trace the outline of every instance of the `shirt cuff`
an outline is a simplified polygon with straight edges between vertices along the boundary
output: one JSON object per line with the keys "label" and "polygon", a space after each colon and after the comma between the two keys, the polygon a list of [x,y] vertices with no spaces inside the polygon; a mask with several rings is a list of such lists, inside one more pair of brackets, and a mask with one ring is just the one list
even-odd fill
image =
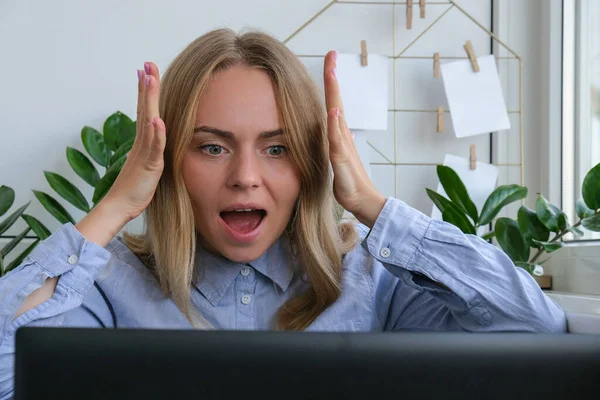
{"label": "shirt cuff", "polygon": [[[54,277],[63,275],[78,266],[89,272],[91,276],[95,276],[98,271],[107,264],[111,256],[110,252],[96,243],[89,241],[76,229],[72,223],[66,223],[45,240],[38,244],[29,256],[49,277]],[[80,280],[74,280],[73,284],[75,289],[79,291],[85,289],[76,283]]]}
{"label": "shirt cuff", "polygon": [[421,243],[432,219],[398,199],[389,196],[373,227],[362,243],[363,247],[374,257],[381,262],[401,266],[408,266],[414,257],[417,249]]}

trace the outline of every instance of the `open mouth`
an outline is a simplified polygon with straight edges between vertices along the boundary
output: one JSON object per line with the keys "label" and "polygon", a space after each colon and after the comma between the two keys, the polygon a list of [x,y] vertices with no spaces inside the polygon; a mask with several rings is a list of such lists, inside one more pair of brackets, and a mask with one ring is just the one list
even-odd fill
{"label": "open mouth", "polygon": [[229,228],[233,231],[240,234],[247,234],[254,231],[259,226],[266,215],[266,211],[262,209],[248,208],[238,209],[220,212],[220,217]]}

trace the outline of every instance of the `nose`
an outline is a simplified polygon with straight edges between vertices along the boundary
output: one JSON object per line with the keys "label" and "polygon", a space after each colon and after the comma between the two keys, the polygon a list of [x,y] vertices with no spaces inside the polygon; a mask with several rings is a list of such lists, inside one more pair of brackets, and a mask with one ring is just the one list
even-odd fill
{"label": "nose", "polygon": [[237,153],[232,159],[228,179],[228,186],[232,188],[241,189],[249,189],[255,187],[259,187],[261,183],[261,171],[260,160],[258,160],[258,156],[252,151],[243,151]]}

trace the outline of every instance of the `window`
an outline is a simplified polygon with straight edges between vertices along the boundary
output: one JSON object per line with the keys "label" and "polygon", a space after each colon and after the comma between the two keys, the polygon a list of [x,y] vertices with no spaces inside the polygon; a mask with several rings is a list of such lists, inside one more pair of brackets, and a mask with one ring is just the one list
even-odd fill
{"label": "window", "polygon": [[[594,166],[600,162],[600,25],[596,22],[600,20],[600,0],[563,0],[563,147],[563,161],[562,204],[571,221],[576,220],[575,201],[581,197],[581,186],[586,173]],[[582,240],[600,239],[600,233],[586,232]]]}

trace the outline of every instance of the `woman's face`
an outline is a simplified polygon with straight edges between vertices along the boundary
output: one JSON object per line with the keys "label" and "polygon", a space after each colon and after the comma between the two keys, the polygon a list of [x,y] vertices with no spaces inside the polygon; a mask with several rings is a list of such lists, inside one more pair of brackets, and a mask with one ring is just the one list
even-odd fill
{"label": "woman's face", "polygon": [[259,258],[283,233],[292,215],[300,190],[300,177],[287,151],[286,132],[282,130],[273,84],[267,74],[259,69],[242,66],[233,66],[214,75],[202,96],[197,110],[194,136],[183,162],[183,177],[193,205],[195,220],[204,247],[235,262],[247,262]]}

